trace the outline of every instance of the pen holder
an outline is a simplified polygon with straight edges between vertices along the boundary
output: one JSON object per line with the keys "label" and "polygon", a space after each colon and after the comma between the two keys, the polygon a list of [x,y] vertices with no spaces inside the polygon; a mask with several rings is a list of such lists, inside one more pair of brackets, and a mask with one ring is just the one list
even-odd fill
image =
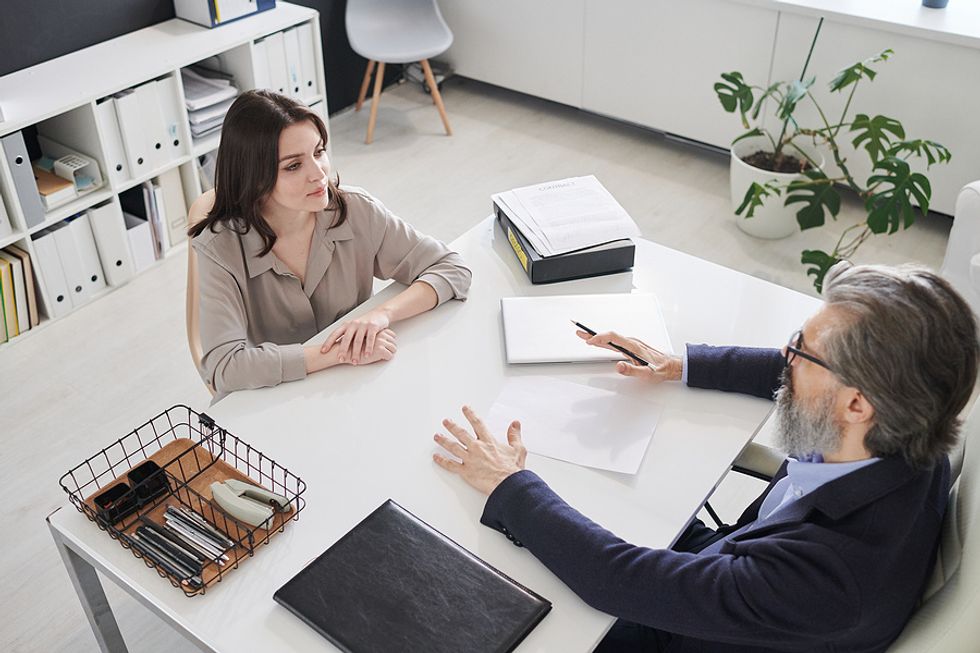
{"label": "pen holder", "polygon": [[[189,596],[201,594],[255,553],[257,548],[285,529],[288,523],[297,519],[305,504],[305,483],[288,470],[217,425],[208,415],[197,413],[186,406],[178,405],[165,411],[71,469],[59,481],[73,505],[123,546]],[[133,546],[132,535],[145,518],[162,525],[164,513],[169,505],[186,507],[199,514],[211,525],[226,534],[234,545],[225,552],[228,558],[224,565],[209,560],[201,571],[201,587],[188,586]],[[211,498],[210,484],[231,479],[259,485],[287,498],[289,511],[277,512],[265,528],[246,524],[225,513]]]}

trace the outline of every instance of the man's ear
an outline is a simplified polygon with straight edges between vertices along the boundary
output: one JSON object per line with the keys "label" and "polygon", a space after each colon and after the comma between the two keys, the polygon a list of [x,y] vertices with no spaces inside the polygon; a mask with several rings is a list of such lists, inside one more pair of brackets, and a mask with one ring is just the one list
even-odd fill
{"label": "man's ear", "polygon": [[875,410],[873,406],[867,398],[861,391],[855,388],[846,388],[845,407],[843,418],[846,423],[853,424],[868,424],[873,421],[875,414]]}

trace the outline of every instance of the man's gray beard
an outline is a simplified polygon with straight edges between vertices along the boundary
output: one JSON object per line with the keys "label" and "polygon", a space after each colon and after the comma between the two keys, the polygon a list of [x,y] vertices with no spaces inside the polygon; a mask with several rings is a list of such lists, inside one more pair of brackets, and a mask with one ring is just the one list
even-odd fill
{"label": "man's gray beard", "polygon": [[829,391],[817,400],[813,406],[806,405],[795,395],[789,366],[782,375],[783,384],[776,394],[776,423],[777,445],[788,454],[798,458],[815,453],[823,454],[835,451],[841,446],[841,430],[835,421],[833,416],[834,394]]}

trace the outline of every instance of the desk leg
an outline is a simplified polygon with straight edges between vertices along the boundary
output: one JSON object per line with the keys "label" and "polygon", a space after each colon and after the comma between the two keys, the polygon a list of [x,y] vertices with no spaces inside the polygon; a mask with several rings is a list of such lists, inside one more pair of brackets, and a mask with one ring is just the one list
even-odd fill
{"label": "desk leg", "polygon": [[67,545],[58,532],[51,528],[51,533],[96,639],[102,653],[127,653],[126,647],[95,568]]}

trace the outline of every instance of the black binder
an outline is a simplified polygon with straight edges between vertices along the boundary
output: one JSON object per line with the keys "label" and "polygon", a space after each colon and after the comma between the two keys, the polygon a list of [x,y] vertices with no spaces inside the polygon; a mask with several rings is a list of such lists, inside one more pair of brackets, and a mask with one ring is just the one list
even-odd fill
{"label": "black binder", "polygon": [[273,598],[344,651],[353,652],[503,652],[513,650],[551,609],[551,603],[493,568],[389,499],[276,592]]}
{"label": "black binder", "polygon": [[519,262],[533,284],[548,283],[621,272],[628,270],[633,267],[635,255],[635,245],[630,239],[622,239],[563,254],[542,257],[513,223],[502,206],[498,202],[493,202],[494,213],[503,231]]}

